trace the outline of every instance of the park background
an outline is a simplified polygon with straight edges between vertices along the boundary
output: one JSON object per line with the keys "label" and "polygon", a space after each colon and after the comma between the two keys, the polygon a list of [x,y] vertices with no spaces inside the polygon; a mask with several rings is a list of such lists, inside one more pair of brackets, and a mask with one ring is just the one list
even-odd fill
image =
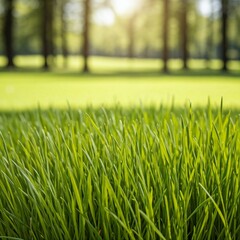
{"label": "park background", "polygon": [[0,196],[0,239],[35,240],[44,239],[48,240],[125,239],[138,240],[203,239],[238,240],[240,235],[240,67],[239,0],[61,0],[0,0]]}
{"label": "park background", "polygon": [[120,104],[125,106],[147,104],[145,105],[174,104],[180,106],[191,103],[195,105],[205,105],[209,101],[218,106],[222,97],[225,105],[229,107],[238,107],[240,100],[240,83],[239,79],[240,73],[240,4],[239,0],[88,0],[0,0],[0,7],[0,105],[0,109],[18,109],[35,107],[39,105],[43,107],[55,106],[62,107],[69,104],[75,106]]}

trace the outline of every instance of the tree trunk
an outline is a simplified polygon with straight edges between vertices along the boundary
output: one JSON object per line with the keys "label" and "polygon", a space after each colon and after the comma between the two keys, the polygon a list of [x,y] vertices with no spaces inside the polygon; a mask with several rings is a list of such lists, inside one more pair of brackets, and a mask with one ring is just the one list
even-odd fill
{"label": "tree trunk", "polygon": [[188,69],[188,63],[187,65],[188,57],[188,24],[187,20],[188,8],[188,0],[182,0],[182,6],[180,10],[180,25],[181,43],[182,53],[183,69]]}
{"label": "tree trunk", "polygon": [[168,32],[169,26],[169,4],[170,0],[164,0],[163,5],[164,3],[163,10],[163,70],[165,73],[168,72],[168,64],[167,66],[168,60],[168,53],[169,55],[168,48],[168,38],[169,30]]}
{"label": "tree trunk", "polygon": [[46,69],[50,68],[49,67],[48,60],[49,51],[48,40],[48,10],[47,1],[49,0],[43,0],[42,13],[42,46],[42,52],[44,60],[43,68]]}
{"label": "tree trunk", "polygon": [[48,68],[49,70],[49,57],[52,53],[53,55],[53,1],[51,0],[43,0],[42,11],[42,53],[44,60],[43,68],[47,70]]}
{"label": "tree trunk", "polygon": [[83,47],[82,51],[83,55],[83,72],[87,73],[88,72],[89,72],[88,60],[89,54],[89,40],[90,16],[90,0],[84,0],[84,11],[83,28]]}
{"label": "tree trunk", "polygon": [[213,45],[214,27],[214,4],[213,0],[211,0],[211,13],[207,22],[207,24],[206,28],[211,29],[207,32],[206,49],[206,54],[205,52],[206,60],[206,66],[209,70],[210,66],[210,62],[212,57]]}
{"label": "tree trunk", "polygon": [[228,42],[227,36],[228,12],[228,0],[221,0],[222,8],[221,14],[222,28],[222,60],[223,64],[222,69],[223,71],[227,71],[228,70],[227,68],[228,56],[227,58]]}
{"label": "tree trunk", "polygon": [[64,59],[64,67],[67,67],[68,48],[67,47],[67,38],[66,33],[67,29],[67,25],[66,21],[64,17],[65,7],[66,2],[67,1],[63,0],[61,2],[61,31],[62,47],[61,45],[62,49],[62,55]]}
{"label": "tree trunk", "polygon": [[6,9],[4,23],[4,31],[3,29],[4,34],[4,38],[5,52],[7,60],[7,64],[6,67],[15,67],[13,59],[14,58],[13,43],[13,14],[14,4],[14,0],[7,0],[6,2],[5,0]]}
{"label": "tree trunk", "polygon": [[55,0],[48,0],[49,15],[48,20],[48,26],[49,42],[49,53],[51,58],[50,58],[51,60],[50,64],[54,63],[53,62],[53,58],[55,53],[54,44],[54,34],[55,36],[54,27],[54,4],[56,4],[57,3],[53,1]]}

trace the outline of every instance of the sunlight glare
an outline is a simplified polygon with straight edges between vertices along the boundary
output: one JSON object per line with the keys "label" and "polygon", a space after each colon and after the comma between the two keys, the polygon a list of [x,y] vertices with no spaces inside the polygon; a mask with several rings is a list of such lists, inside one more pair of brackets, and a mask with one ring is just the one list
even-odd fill
{"label": "sunlight glare", "polygon": [[202,0],[198,2],[198,6],[201,14],[205,16],[209,16],[211,13],[211,2],[208,0]]}
{"label": "sunlight glare", "polygon": [[115,18],[114,14],[110,9],[106,8],[105,8],[103,9],[102,9],[95,13],[93,19],[94,17],[94,22],[95,22],[100,25],[109,26],[113,25],[115,20]]}
{"label": "sunlight glare", "polygon": [[113,7],[115,10],[117,14],[121,15],[132,14],[130,13],[134,12],[134,10],[138,9],[139,6],[142,0],[112,0]]}
{"label": "sunlight glare", "polygon": [[113,25],[115,21],[115,15],[130,15],[139,8],[142,2],[142,0],[111,0],[113,11],[109,8],[105,8],[98,10],[99,11],[95,13],[93,17],[94,22],[95,22],[100,25],[109,26]]}

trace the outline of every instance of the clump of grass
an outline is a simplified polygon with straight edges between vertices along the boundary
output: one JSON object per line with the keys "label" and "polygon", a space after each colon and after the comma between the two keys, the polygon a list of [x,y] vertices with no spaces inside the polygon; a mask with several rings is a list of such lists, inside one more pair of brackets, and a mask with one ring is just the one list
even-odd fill
{"label": "clump of grass", "polygon": [[222,108],[218,111],[210,109],[166,109],[162,108],[124,109],[117,107],[111,109],[59,110],[35,111],[0,114],[0,210],[0,239],[77,239],[206,239],[237,239],[240,234],[240,195],[239,182],[240,157],[239,116],[235,113],[223,113]]}

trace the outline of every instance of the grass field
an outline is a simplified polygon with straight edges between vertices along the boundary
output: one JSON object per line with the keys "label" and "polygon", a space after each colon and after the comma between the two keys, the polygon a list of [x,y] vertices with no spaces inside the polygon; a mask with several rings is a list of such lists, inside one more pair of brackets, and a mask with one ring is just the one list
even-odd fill
{"label": "grass field", "polygon": [[[238,63],[231,63],[235,68],[227,75],[215,70],[203,70],[204,62],[200,61],[190,62],[193,67],[193,71],[185,72],[179,70],[180,62],[176,61],[170,63],[172,70],[168,75],[161,74],[159,68],[160,64],[158,60],[142,60],[138,59],[132,60],[125,59],[95,58],[90,59],[90,65],[92,70],[92,74],[80,74],[81,61],[73,58],[70,62],[70,70],[64,70],[54,69],[54,72],[42,72],[32,67],[40,66],[41,59],[36,57],[24,58],[19,57],[16,61],[21,68],[15,71],[0,71],[0,109],[21,109],[35,107],[39,105],[44,108],[49,106],[58,107],[65,107],[69,104],[76,107],[89,105],[98,106],[102,105],[107,106],[119,104],[123,106],[129,106],[133,105],[138,106],[141,104],[148,105],[170,105],[174,102],[175,106],[182,106],[190,102],[195,106],[203,106],[207,104],[210,97],[212,104],[218,106],[222,97],[224,98],[224,105],[228,107],[239,107],[240,103],[240,73],[237,69]],[[220,64],[216,61],[214,65]]]}
{"label": "grass field", "polygon": [[45,111],[35,110],[22,112],[0,113],[0,172],[0,239],[60,239],[64,240],[85,239],[139,239],[143,240],[166,239],[201,239],[239,239],[240,231],[240,171],[240,124],[238,112],[226,113],[222,109],[216,110],[209,108],[199,109],[133,108],[124,108],[116,107],[111,109],[59,110],[54,109]]}
{"label": "grass field", "polygon": [[21,68],[13,71],[1,69],[0,76],[0,239],[36,240],[43,239],[73,240],[100,239],[105,240],[120,239],[143,240],[166,239],[183,240],[187,239],[200,240],[238,240],[240,235],[240,113],[240,88],[239,69],[233,69],[227,75],[213,69],[204,71],[202,61],[192,62],[193,70],[186,72],[179,70],[180,62],[172,62],[172,71],[168,74],[159,73],[159,62],[155,60],[135,60],[100,58],[91,59],[92,74],[82,74],[77,71],[79,62],[74,60],[68,70],[56,68],[51,72],[40,71],[35,67],[41,64],[40,58],[20,58],[16,61]]}

